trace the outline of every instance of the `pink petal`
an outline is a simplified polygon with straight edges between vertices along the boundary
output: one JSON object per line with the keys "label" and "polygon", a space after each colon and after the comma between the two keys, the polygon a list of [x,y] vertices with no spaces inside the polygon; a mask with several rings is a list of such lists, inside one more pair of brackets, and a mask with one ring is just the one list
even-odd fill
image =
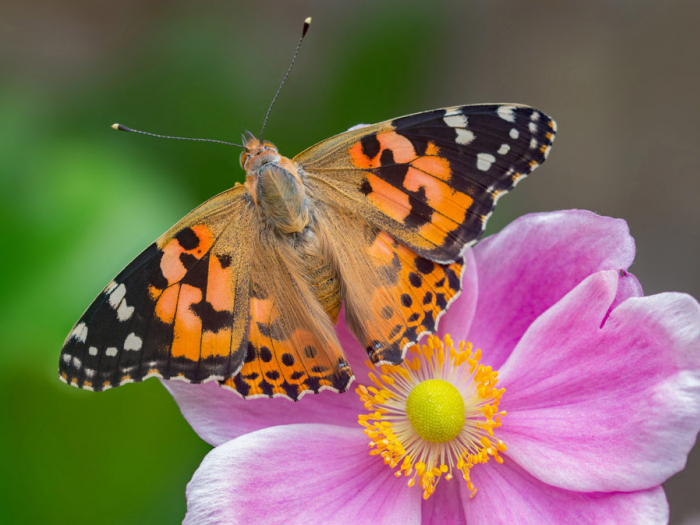
{"label": "pink petal", "polygon": [[571,290],[588,275],[603,269],[626,270],[633,260],[635,249],[625,221],[599,216],[587,211],[572,210],[528,215],[517,219],[499,233],[480,242],[474,249],[479,275],[479,295],[476,313],[468,339],[482,350],[486,364],[500,368],[525,331],[536,318]]}
{"label": "pink petal", "polygon": [[284,425],[298,423],[325,423],[349,427],[355,429],[359,428],[357,421],[358,414],[365,412],[357,395],[352,389],[342,394],[324,390],[318,394],[304,396],[297,404],[283,398],[263,399],[243,399],[233,392],[222,388],[215,383],[209,383],[198,385],[174,381],[162,381],[173,396],[183,415],[201,438],[211,444],[217,446],[244,434],[275,425]]}
{"label": "pink petal", "polygon": [[[464,504],[462,497],[468,493],[467,485],[461,478],[461,474],[458,473],[452,480],[443,480],[437,485],[435,493],[427,500],[423,501],[422,508],[422,525],[467,525],[465,513]],[[487,525],[491,522],[483,522]]]}
{"label": "pink petal", "polygon": [[343,307],[340,312],[338,322],[336,326],[336,333],[352,370],[355,375],[354,384],[370,384],[369,375],[370,369],[365,363],[369,361],[367,354],[363,347],[357,340],[350,330],[345,321],[345,312]]}
{"label": "pink petal", "polygon": [[360,428],[350,429],[324,425],[293,425],[273,427],[243,436],[214,449],[205,458],[187,488],[188,509],[184,525],[247,524],[263,523],[267,525],[322,524],[346,525],[375,524],[420,524],[421,491],[409,488],[403,480],[398,480],[380,458],[368,454],[367,438]]}
{"label": "pink petal", "polygon": [[608,271],[592,275],[533,323],[501,370],[501,385],[507,389],[500,406],[508,412],[498,433],[508,448],[507,455],[541,481],[563,488],[581,491],[632,491],[656,486],[683,468],[700,426],[700,305],[690,296],[673,293],[628,299],[614,309],[601,329],[601,324],[617,294],[618,272]]}
{"label": "pink petal", "polygon": [[455,341],[466,340],[468,336],[475,313],[478,299],[478,276],[476,260],[473,249],[468,249],[464,255],[464,268],[462,278],[462,292],[449,307],[448,311],[440,318],[438,334],[441,338],[446,334],[450,334]]}
{"label": "pink petal", "polygon": [[[648,525],[668,523],[668,505],[662,488],[657,486],[644,491],[625,493],[589,493],[573,492],[554,487],[541,482],[507,459],[503,465],[491,463],[474,467],[471,476],[478,492],[471,500],[466,489],[461,494],[461,501],[469,525],[560,525],[565,524],[588,525]],[[423,522],[427,524],[446,522]]]}

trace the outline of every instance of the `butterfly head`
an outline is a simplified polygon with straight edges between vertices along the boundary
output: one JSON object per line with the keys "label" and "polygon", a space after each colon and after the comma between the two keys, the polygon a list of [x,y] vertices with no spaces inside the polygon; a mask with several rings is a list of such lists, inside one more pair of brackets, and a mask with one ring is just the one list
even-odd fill
{"label": "butterfly head", "polygon": [[246,134],[242,135],[244,149],[240,156],[240,163],[242,168],[248,172],[255,171],[265,164],[272,162],[277,162],[281,159],[279,153],[275,145],[268,141],[261,140],[253,136],[250,132],[246,131]]}

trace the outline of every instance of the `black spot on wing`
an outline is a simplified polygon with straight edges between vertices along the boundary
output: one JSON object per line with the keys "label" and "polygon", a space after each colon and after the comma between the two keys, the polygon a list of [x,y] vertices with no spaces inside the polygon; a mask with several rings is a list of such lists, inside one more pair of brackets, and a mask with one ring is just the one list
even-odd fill
{"label": "black spot on wing", "polygon": [[189,271],[197,262],[199,260],[194,255],[187,253],[181,253],[179,258],[185,269]]}
{"label": "black spot on wing", "polygon": [[284,390],[286,395],[291,399],[295,401],[299,400],[299,389],[297,385],[291,384],[286,381],[280,384],[281,388]]}
{"label": "black spot on wing", "polygon": [[219,254],[221,255],[216,255],[217,259],[218,259],[221,266],[224,269],[228,268],[231,264],[232,260],[231,256],[226,254]]}
{"label": "black spot on wing", "polygon": [[416,267],[420,273],[424,274],[428,274],[432,272],[435,267],[435,263],[427,259],[420,257],[416,257],[414,262]]}
{"label": "black spot on wing", "polygon": [[368,195],[373,192],[373,191],[372,187],[370,183],[367,179],[363,179],[363,181],[361,185],[360,186],[360,190],[364,195]]}
{"label": "black spot on wing", "polygon": [[363,154],[370,159],[372,159],[377,156],[381,148],[381,146],[375,134],[372,134],[363,136],[360,140]]}
{"label": "black spot on wing", "polygon": [[[188,265],[184,265],[189,269],[180,282],[184,284],[192,286],[202,291],[202,296],[205,295],[208,283],[209,252],[200,259],[197,259],[188,254],[181,254],[180,259],[183,260],[183,256],[188,256]],[[194,261],[189,260],[189,257],[193,257]]]}
{"label": "black spot on wing", "polygon": [[411,228],[418,228],[432,221],[434,211],[428,203],[425,187],[424,186],[420,186],[417,191],[404,191],[409,194],[410,213],[404,218],[404,224]]}
{"label": "black spot on wing", "polygon": [[211,303],[205,300],[200,301],[200,302],[192,304],[190,308],[200,319],[202,323],[202,329],[211,332],[216,333],[225,328],[230,327],[233,321],[233,313],[226,310],[220,311],[215,309]]}
{"label": "black spot on wing", "polygon": [[273,385],[267,381],[263,379],[258,383],[259,389],[260,387],[261,392],[269,397],[273,397],[274,389]]}
{"label": "black spot on wing", "polygon": [[234,385],[236,390],[244,397],[248,396],[250,392],[250,386],[242,379],[240,375],[236,375],[233,379]]}
{"label": "black spot on wing", "polygon": [[266,363],[271,361],[273,356],[271,350],[265,346],[262,346],[258,351],[260,359],[264,362],[266,362]]}
{"label": "black spot on wing", "polygon": [[244,363],[248,363],[253,361],[257,358],[258,354],[256,349],[252,343],[251,342],[247,342],[247,350],[246,355],[244,359]]}
{"label": "black spot on wing", "polygon": [[188,227],[182,230],[175,235],[175,238],[184,250],[190,251],[194,249],[199,246],[200,240],[193,230]]}

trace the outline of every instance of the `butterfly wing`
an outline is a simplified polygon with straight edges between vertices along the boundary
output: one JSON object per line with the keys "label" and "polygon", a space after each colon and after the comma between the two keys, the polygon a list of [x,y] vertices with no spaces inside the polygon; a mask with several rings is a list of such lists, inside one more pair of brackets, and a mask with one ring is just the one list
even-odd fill
{"label": "butterfly wing", "polygon": [[[300,154],[294,159],[305,174],[309,194],[317,201],[316,208],[328,210],[318,215],[329,232],[335,230],[340,273],[345,285],[344,298],[348,323],[374,363],[400,363],[407,348],[425,334],[434,332],[441,314],[460,292],[464,250],[480,237],[498,199],[543,162],[549,153],[556,129],[554,121],[536,109],[517,105],[475,105],[434,110],[352,130],[322,142]],[[359,227],[363,235],[352,235]],[[337,217],[348,216],[344,224]]]}
{"label": "butterfly wing", "polygon": [[441,263],[455,262],[467,247],[478,240],[498,199],[543,162],[549,153],[556,129],[554,121],[538,110],[520,105],[475,105],[440,109],[403,117],[350,131],[328,139],[299,154],[294,160],[306,174],[308,184],[318,196],[331,198],[335,204],[361,216],[371,224],[384,231],[423,257]]}
{"label": "butterfly wing", "polygon": [[214,197],[190,213],[131,262],[101,293],[83,315],[67,338],[60,357],[59,374],[63,381],[74,386],[98,391],[155,376],[198,383],[213,379],[223,380],[236,374],[240,369],[246,356],[249,306],[251,249],[245,235],[257,227],[257,217],[252,206],[246,199],[243,187],[238,186]]}
{"label": "butterfly wing", "polygon": [[296,401],[306,393],[327,389],[344,393],[354,377],[337,338],[333,324],[337,316],[337,310],[326,311],[311,286],[312,268],[318,267],[317,262],[325,259],[322,254],[307,250],[298,251],[268,230],[263,232],[252,241],[254,256],[253,265],[247,350],[244,364],[239,374],[223,382],[222,386],[233,390],[244,397],[268,397],[281,396]]}
{"label": "butterfly wing", "polygon": [[454,262],[446,264],[436,263],[419,255],[387,234],[356,215],[319,205],[316,214],[323,230],[329,232],[329,237],[343,240],[334,244],[339,273],[343,282],[345,310],[348,325],[364,347],[373,363],[400,364],[406,348],[417,341],[422,335],[435,332],[441,315],[461,291],[461,278],[464,266],[461,258]]}

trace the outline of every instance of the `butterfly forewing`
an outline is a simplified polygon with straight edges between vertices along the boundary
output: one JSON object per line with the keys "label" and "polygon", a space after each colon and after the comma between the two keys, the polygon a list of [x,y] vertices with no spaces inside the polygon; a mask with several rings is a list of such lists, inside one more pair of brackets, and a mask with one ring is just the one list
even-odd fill
{"label": "butterfly forewing", "polygon": [[478,240],[498,199],[546,159],[555,134],[555,124],[549,117],[529,107],[514,105],[477,105],[440,109],[408,116],[354,130],[327,140],[303,152],[294,159],[306,173],[310,184],[332,187],[336,203],[361,216],[422,256],[436,262],[446,263],[457,260],[466,247]]}
{"label": "butterfly forewing", "polygon": [[77,323],[64,344],[59,367],[60,378],[69,384],[98,391],[153,376],[197,382],[230,377],[240,369],[245,356],[249,291],[250,248],[244,233],[255,227],[255,211],[245,199],[243,187],[237,187],[212,198],[179,222],[124,269],[101,293]]}

